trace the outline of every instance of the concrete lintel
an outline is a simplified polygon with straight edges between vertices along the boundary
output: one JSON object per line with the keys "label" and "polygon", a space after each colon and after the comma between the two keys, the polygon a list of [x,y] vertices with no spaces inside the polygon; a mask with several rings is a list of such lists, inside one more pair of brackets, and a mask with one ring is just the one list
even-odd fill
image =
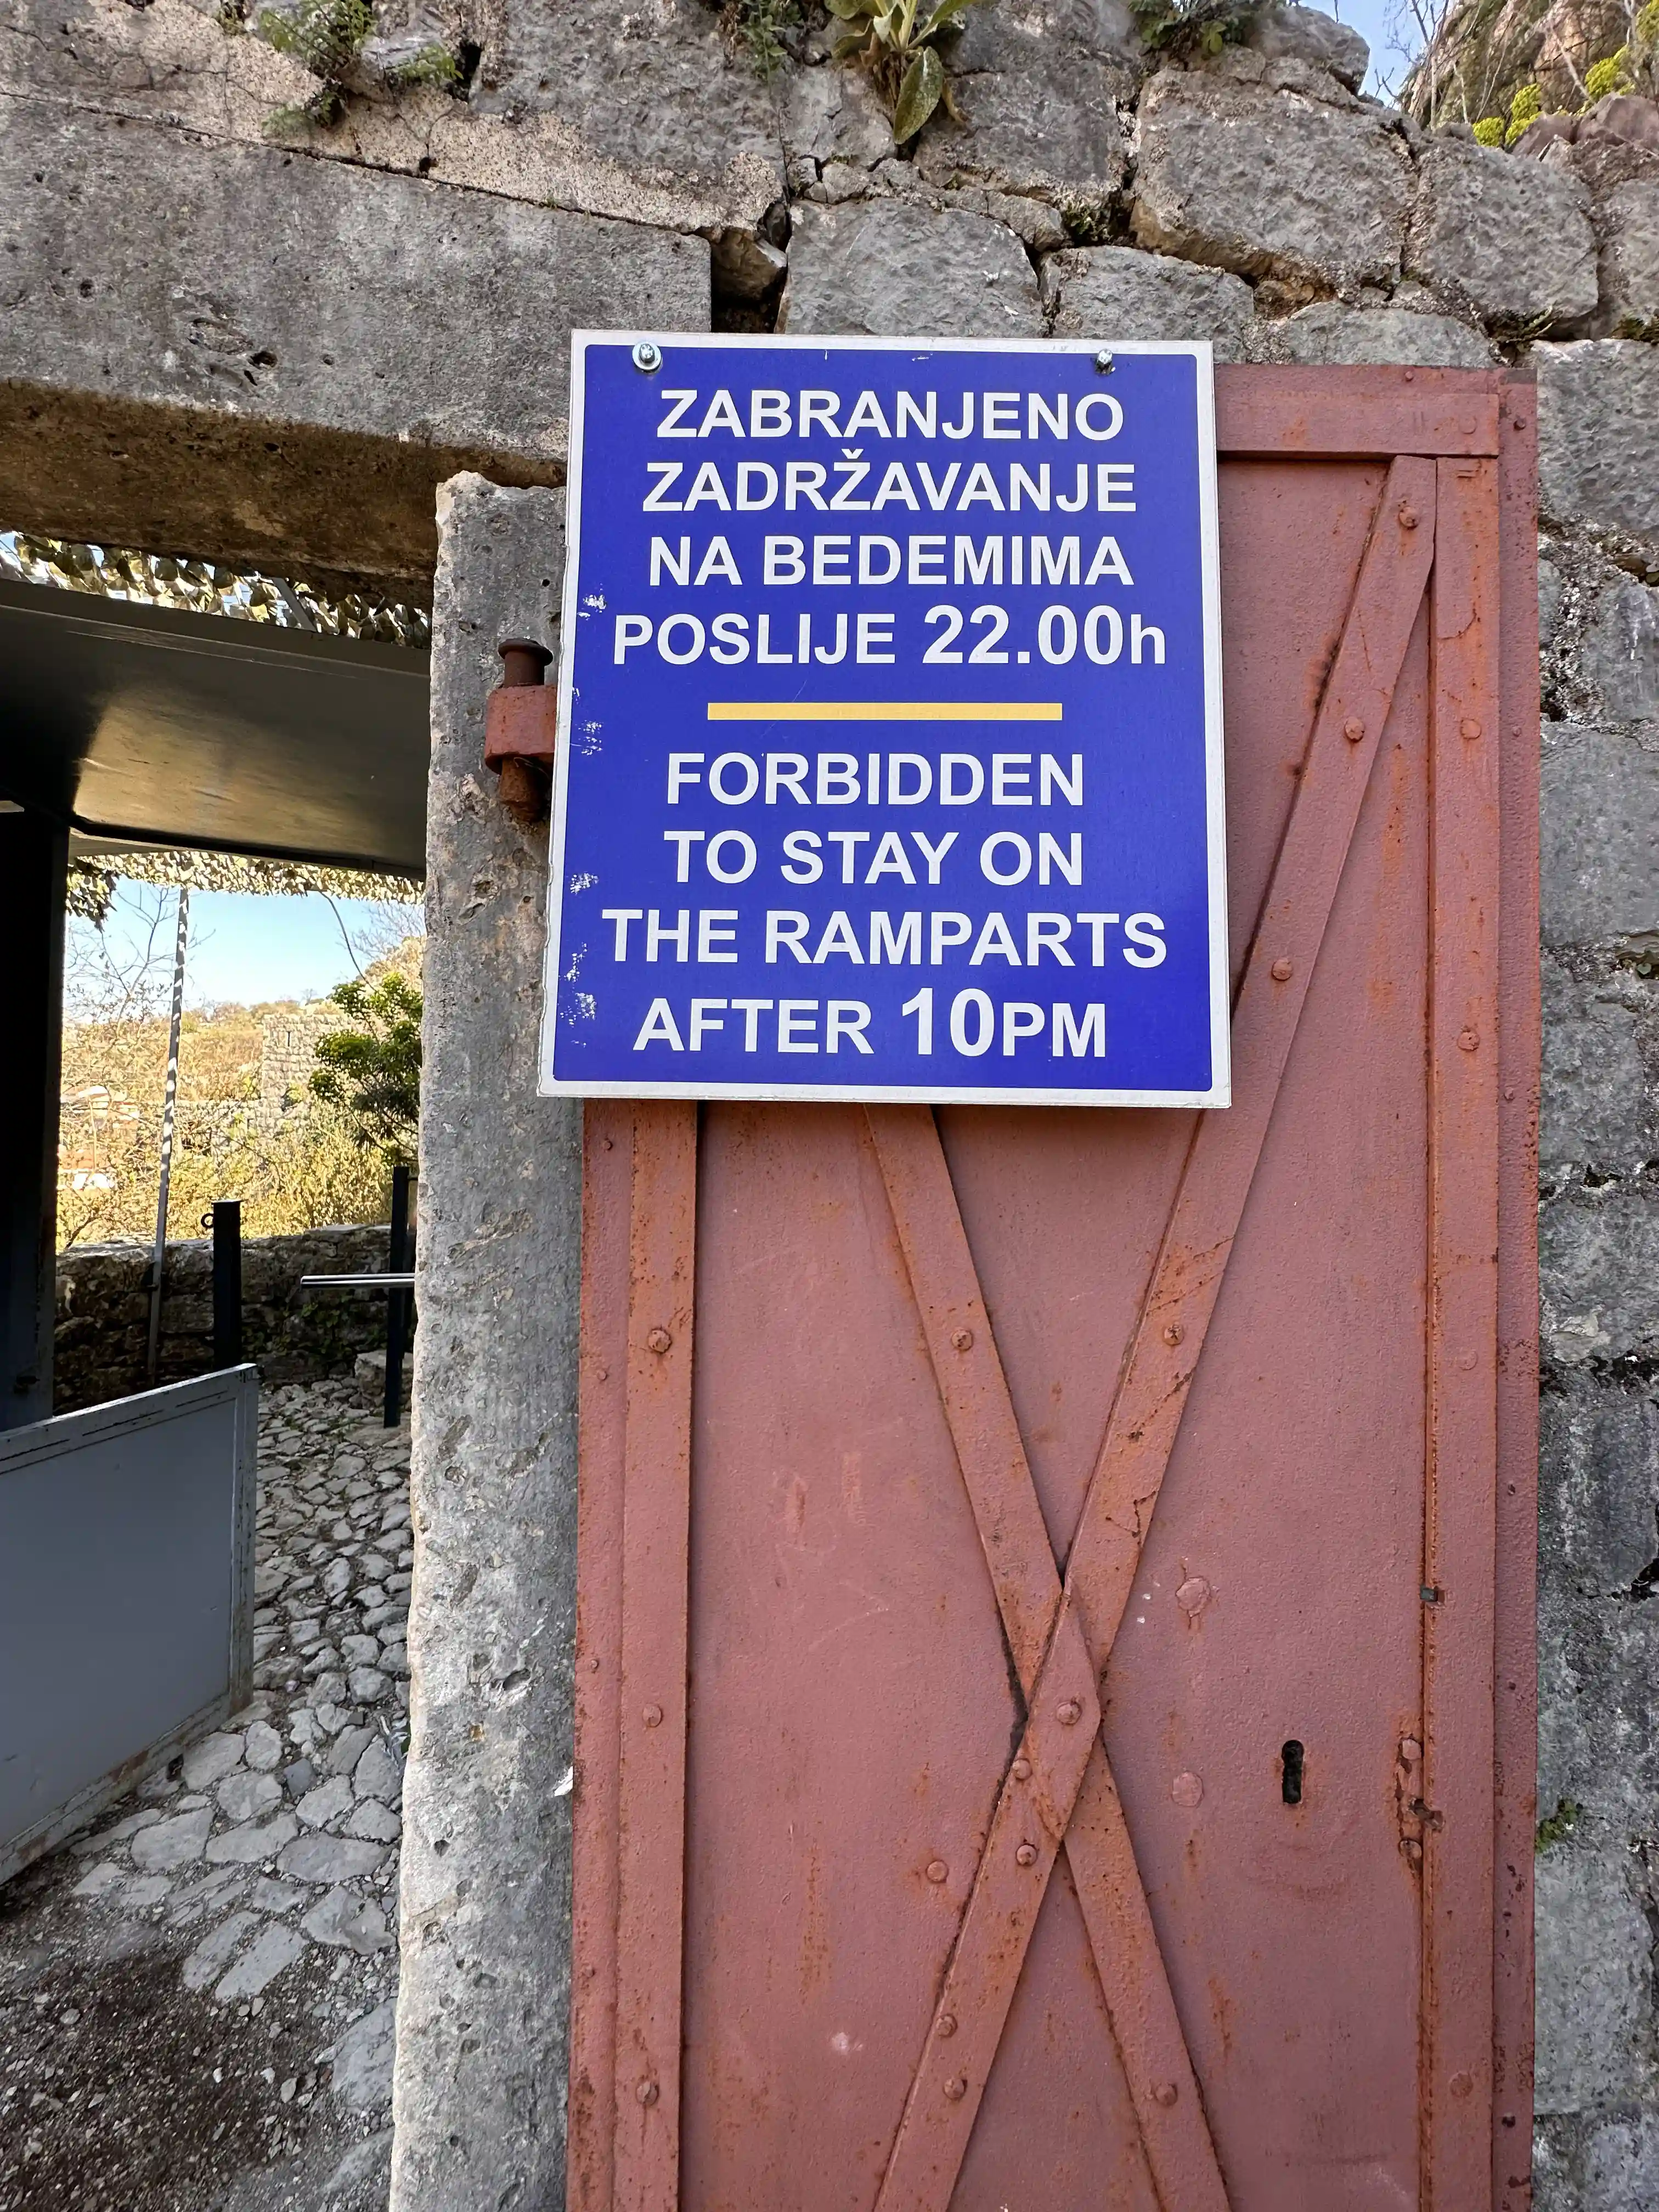
{"label": "concrete lintel", "polygon": [[477,467],[511,484],[557,483],[564,467],[570,329],[629,321],[675,330],[708,327],[710,261],[705,240],[253,145],[210,144],[164,126],[0,94],[0,230],[9,308],[0,331],[0,524],[416,591],[432,570],[434,488],[459,468]]}

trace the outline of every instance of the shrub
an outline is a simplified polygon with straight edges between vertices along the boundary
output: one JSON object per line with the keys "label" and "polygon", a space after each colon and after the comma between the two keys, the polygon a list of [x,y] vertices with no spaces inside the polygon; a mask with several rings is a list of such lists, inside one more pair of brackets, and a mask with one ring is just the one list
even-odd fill
{"label": "shrub", "polygon": [[392,1163],[413,1165],[418,1120],[422,998],[419,988],[395,969],[374,982],[361,981],[341,984],[330,994],[352,1024],[322,1036],[316,1046],[317,1065],[308,1081],[313,1097],[355,1117],[366,1140]]}
{"label": "shrub", "polygon": [[1542,96],[1540,86],[1534,82],[1523,85],[1516,91],[1510,101],[1510,119],[1503,143],[1512,146],[1542,113]]}

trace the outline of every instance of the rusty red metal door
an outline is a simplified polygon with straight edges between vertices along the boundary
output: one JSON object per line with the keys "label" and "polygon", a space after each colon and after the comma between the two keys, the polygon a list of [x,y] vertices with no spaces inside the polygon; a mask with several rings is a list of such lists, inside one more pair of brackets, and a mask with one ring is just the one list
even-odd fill
{"label": "rusty red metal door", "polygon": [[1530,2115],[1536,750],[1530,392],[1496,374],[1229,370],[1218,380],[1236,1104],[1212,1113],[601,1103],[587,1109],[570,2203],[584,2212],[1518,2212],[1527,2201]]}

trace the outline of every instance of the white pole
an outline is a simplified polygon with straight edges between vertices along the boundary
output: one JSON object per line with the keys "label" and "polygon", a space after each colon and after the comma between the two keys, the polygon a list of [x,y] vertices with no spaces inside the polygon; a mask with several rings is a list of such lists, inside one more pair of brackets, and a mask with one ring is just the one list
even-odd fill
{"label": "white pole", "polygon": [[177,923],[167,1060],[161,1129],[157,1213],[150,1275],[150,1294],[146,1369],[148,1382],[154,1386],[158,1372],[162,1284],[168,1204],[188,927],[189,888],[182,885],[178,895]]}

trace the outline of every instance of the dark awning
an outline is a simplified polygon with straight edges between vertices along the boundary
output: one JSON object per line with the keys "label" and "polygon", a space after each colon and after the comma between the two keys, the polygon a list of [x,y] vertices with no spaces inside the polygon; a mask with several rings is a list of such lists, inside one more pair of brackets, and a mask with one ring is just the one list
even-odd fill
{"label": "dark awning", "polygon": [[424,872],[424,812],[428,747],[428,657],[426,652],[220,617],[162,609],[45,586],[0,582],[0,794],[99,837],[143,843],[188,845],[418,876]]}

